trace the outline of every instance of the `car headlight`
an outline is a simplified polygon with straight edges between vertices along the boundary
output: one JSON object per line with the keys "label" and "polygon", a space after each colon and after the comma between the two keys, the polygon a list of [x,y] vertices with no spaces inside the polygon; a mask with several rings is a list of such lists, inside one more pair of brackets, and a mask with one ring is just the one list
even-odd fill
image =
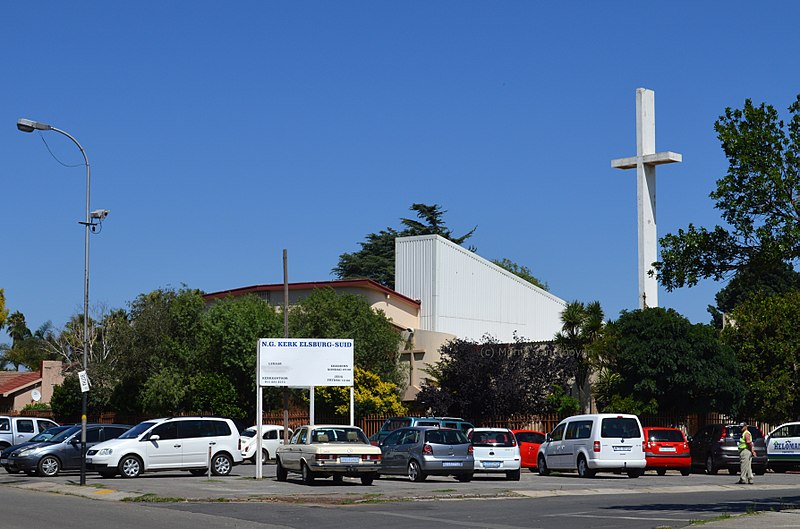
{"label": "car headlight", "polygon": [[110,448],[103,448],[98,451],[96,455],[99,456],[107,456],[112,454],[114,449]]}

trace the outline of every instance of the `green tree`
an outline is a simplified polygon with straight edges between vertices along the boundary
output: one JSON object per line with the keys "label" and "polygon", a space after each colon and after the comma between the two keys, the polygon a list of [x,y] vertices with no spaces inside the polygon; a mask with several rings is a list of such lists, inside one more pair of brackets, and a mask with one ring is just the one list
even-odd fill
{"label": "green tree", "polygon": [[332,288],[314,289],[310,295],[296,304],[290,312],[290,334],[295,337],[316,338],[350,338],[354,340],[355,352],[355,365],[378,375],[382,380],[396,384],[401,380],[398,369],[399,348],[402,341],[399,332],[382,311],[372,309],[368,302],[362,296],[350,294],[337,294]]}
{"label": "green tree", "polygon": [[589,411],[591,392],[589,385],[589,375],[591,370],[589,354],[591,348],[596,341],[601,338],[604,327],[604,314],[599,302],[595,301],[587,304],[577,301],[569,302],[561,314],[562,330],[556,334],[554,341],[557,347],[569,355],[573,360],[575,385],[578,391],[578,398],[581,407],[585,412]]}
{"label": "green tree", "polygon": [[742,372],[741,381],[736,384],[744,388],[745,396],[743,410],[746,415],[775,423],[796,418],[800,413],[800,326],[800,292],[795,291],[789,293],[767,296],[752,297],[737,307],[732,314],[733,324],[725,328],[722,333],[723,340],[735,350]]}
{"label": "green tree", "polygon": [[690,224],[686,230],[680,229],[677,234],[668,234],[660,240],[662,261],[655,264],[661,284],[669,291],[679,287],[692,286],[703,278],[726,279],[737,273],[750,274],[749,282],[765,283],[757,278],[760,273],[772,274],[780,263],[792,263],[800,257],[800,97],[788,108],[792,118],[787,124],[780,120],[774,107],[763,104],[755,107],[748,98],[742,110],[728,108],[714,125],[729,163],[727,175],[717,181],[716,189],[710,194],[728,227],[717,226],[710,230]]}
{"label": "green tree", "polygon": [[506,258],[498,260],[492,260],[493,263],[508,271],[526,281],[546,291],[550,291],[547,283],[541,281],[533,275],[531,271],[528,267],[520,265]]}
{"label": "green tree", "polygon": [[0,288],[0,330],[4,327],[6,320],[8,316],[8,310],[6,307],[5,302],[4,289]]}
{"label": "green tree", "polygon": [[338,265],[331,271],[333,275],[340,279],[355,278],[367,278],[393,289],[394,285],[395,265],[394,259],[395,251],[395,238],[402,237],[437,234],[455,243],[460,245],[474,234],[476,228],[459,237],[455,237],[445,223],[443,217],[447,210],[442,210],[439,204],[430,205],[415,203],[409,209],[416,212],[418,220],[405,218],[401,219],[402,229],[398,231],[392,228],[388,228],[377,233],[370,233],[365,238],[365,242],[359,243],[361,250],[351,253],[340,254]]}
{"label": "green tree", "polygon": [[[401,402],[397,386],[390,382],[385,382],[376,374],[355,366],[354,371],[354,393],[355,415],[361,417],[368,415],[380,414],[403,415],[407,413],[407,409]],[[349,415],[350,402],[349,397],[349,387],[337,386],[320,386],[315,389],[315,405],[316,413],[325,414],[335,414],[345,417]]]}
{"label": "green tree", "polygon": [[[283,318],[268,302],[254,295],[249,295],[224,299],[213,304],[203,316],[199,330],[198,359],[197,369],[192,372],[203,377],[193,379],[195,386],[215,387],[226,392],[230,391],[221,379],[211,376],[215,373],[221,375],[229,383],[235,397],[231,404],[235,404],[238,409],[230,412],[233,416],[249,415],[248,410],[255,410],[255,393],[256,389],[255,370],[258,338],[283,336]],[[278,390],[265,391],[265,406],[274,405],[278,402]],[[222,403],[211,399],[207,405],[221,409]],[[194,406],[201,405],[196,401]]]}
{"label": "green tree", "polygon": [[701,413],[713,411],[735,414],[741,398],[738,365],[732,349],[721,342],[715,329],[711,325],[693,324],[672,309],[648,308],[643,310],[623,311],[619,319],[606,325],[604,337],[596,345],[596,353],[601,372],[601,382],[595,388],[604,390],[602,394],[596,391],[597,404],[603,411],[616,412],[633,411],[639,413]]}
{"label": "green tree", "polygon": [[441,359],[436,368],[438,376],[438,386],[425,384],[417,397],[417,401],[422,408],[438,415],[453,415],[475,420],[487,418],[552,411],[553,400],[548,398],[554,386],[564,386],[574,371],[571,357],[550,345],[527,342],[517,337],[514,343],[503,344],[491,337],[485,336],[480,342],[457,339],[449,342],[441,348]]}

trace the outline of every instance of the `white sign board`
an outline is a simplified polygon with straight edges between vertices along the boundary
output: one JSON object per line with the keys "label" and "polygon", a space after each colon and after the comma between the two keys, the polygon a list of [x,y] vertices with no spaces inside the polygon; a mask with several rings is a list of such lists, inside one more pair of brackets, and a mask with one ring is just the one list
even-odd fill
{"label": "white sign board", "polygon": [[259,340],[259,386],[271,387],[353,386],[354,345],[352,339],[346,339],[264,338]]}
{"label": "white sign board", "polygon": [[90,391],[90,384],[87,372],[84,370],[78,372],[78,374],[81,390],[83,393]]}

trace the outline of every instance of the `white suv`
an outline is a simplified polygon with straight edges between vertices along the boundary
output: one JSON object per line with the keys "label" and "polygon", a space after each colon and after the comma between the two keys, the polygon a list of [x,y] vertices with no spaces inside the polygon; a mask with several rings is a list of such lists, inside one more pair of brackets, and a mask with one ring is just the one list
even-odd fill
{"label": "white suv", "polygon": [[95,445],[87,452],[86,463],[87,469],[97,471],[104,477],[111,477],[118,473],[125,478],[134,478],[146,471],[171,470],[187,470],[196,475],[202,475],[210,468],[214,475],[229,475],[233,466],[242,462],[238,430],[231,419],[202,417],[178,417],[148,420],[137,425],[118,438]]}

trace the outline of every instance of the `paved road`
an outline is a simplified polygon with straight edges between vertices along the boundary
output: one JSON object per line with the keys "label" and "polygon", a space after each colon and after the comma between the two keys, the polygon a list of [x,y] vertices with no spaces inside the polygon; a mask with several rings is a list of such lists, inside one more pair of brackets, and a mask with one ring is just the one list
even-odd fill
{"label": "paved road", "polygon": [[[465,485],[449,478],[431,478],[423,483],[411,483],[403,479],[381,479],[368,488],[349,478],[341,486],[324,479],[311,488],[295,480],[283,484],[274,480],[274,467],[265,467],[267,479],[259,482],[252,479],[254,466],[237,466],[234,476],[209,480],[182,473],[151,474],[135,480],[101,479],[90,474],[87,487],[77,487],[78,475],[72,474],[50,479],[0,474],[0,487],[4,500],[3,529],[18,529],[43,526],[64,526],[65,520],[81,519],[80,527],[87,529],[113,527],[122,529],[146,526],[195,529],[235,527],[264,529],[280,527],[305,528],[380,527],[384,529],[437,526],[459,528],[468,527],[502,529],[522,527],[547,529],[590,528],[651,529],[657,527],[686,527],[693,520],[708,520],[726,514],[800,506],[800,474],[767,474],[754,486],[735,486],[735,475],[647,476],[638,479],[609,475],[587,480],[571,476],[542,477],[525,472],[518,483],[492,478],[479,478]],[[114,500],[148,494],[163,498],[192,498],[197,501],[162,503],[133,503],[114,501],[93,501],[73,494],[104,500]],[[800,514],[778,523],[758,521],[757,526],[800,527]],[[703,527],[725,527],[725,520]],[[36,513],[36,523],[32,523],[31,513]]]}

